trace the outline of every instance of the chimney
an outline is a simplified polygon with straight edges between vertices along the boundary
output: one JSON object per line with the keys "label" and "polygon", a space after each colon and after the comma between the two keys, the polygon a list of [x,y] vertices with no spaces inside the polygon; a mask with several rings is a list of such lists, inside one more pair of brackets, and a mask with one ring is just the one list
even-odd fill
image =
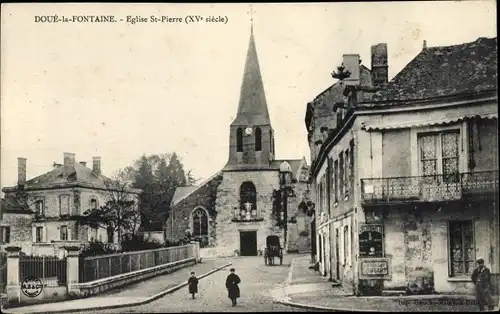
{"label": "chimney", "polygon": [[344,84],[348,86],[356,86],[360,84],[360,58],[359,54],[344,54],[343,57],[343,66],[350,72],[350,76],[344,80]]}
{"label": "chimney", "polygon": [[63,161],[64,166],[73,166],[75,162],[75,154],[73,153],[64,153],[64,163]]}
{"label": "chimney", "polygon": [[26,183],[26,167],[27,159],[25,158],[19,157],[18,160],[18,185],[20,186],[24,186]]}
{"label": "chimney", "polygon": [[98,175],[102,174],[101,173],[101,157],[93,157],[93,168],[92,168],[94,173]]}
{"label": "chimney", "polygon": [[426,49],[427,48],[427,44],[426,40],[423,40],[423,49]]}
{"label": "chimney", "polygon": [[78,162],[83,166],[86,166],[87,161],[86,163],[86,161],[82,161]]}
{"label": "chimney", "polygon": [[388,64],[387,47],[387,43],[380,43],[371,47],[371,68],[372,82],[374,86],[379,86],[388,83]]}

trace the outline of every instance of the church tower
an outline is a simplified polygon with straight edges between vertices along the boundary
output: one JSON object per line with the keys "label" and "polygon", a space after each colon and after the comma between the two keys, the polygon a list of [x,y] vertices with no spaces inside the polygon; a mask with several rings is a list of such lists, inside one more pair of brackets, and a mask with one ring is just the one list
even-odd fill
{"label": "church tower", "polygon": [[271,125],[260,68],[256,48],[252,24],[241,87],[237,116],[230,126],[229,155],[229,159],[223,171],[246,170],[260,170],[269,169],[274,158],[274,133]]}

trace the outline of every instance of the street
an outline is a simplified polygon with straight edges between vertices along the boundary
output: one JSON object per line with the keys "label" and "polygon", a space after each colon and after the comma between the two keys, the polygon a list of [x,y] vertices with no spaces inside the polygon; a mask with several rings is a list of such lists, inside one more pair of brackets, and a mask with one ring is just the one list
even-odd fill
{"label": "street", "polygon": [[229,272],[229,267],[202,279],[199,283],[199,293],[196,299],[191,299],[186,287],[148,304],[133,307],[81,312],[79,313],[132,313],[165,312],[169,313],[190,312],[296,312],[305,310],[274,303],[270,291],[284,283],[287,277],[292,256],[285,256],[283,265],[266,266],[262,257],[240,257],[231,260],[236,271],[242,281],[240,285],[241,295],[237,307],[232,307],[225,288],[225,280]]}

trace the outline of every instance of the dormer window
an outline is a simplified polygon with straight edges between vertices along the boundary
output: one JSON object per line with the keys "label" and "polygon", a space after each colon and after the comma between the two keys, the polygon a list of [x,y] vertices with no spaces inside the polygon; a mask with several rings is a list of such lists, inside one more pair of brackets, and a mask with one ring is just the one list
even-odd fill
{"label": "dormer window", "polygon": [[90,201],[90,209],[96,209],[98,208],[98,204],[97,199],[93,198]]}

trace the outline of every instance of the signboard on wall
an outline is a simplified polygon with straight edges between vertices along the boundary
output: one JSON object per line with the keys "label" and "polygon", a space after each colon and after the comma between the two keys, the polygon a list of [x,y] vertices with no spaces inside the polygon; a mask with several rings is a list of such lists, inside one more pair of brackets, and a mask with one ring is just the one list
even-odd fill
{"label": "signboard on wall", "polygon": [[384,258],[360,258],[359,267],[359,279],[384,279],[391,280],[391,262],[390,258]]}
{"label": "signboard on wall", "polygon": [[376,257],[384,257],[383,236],[383,225],[379,224],[361,224],[359,230],[359,238],[360,258],[369,257],[373,258]]}

